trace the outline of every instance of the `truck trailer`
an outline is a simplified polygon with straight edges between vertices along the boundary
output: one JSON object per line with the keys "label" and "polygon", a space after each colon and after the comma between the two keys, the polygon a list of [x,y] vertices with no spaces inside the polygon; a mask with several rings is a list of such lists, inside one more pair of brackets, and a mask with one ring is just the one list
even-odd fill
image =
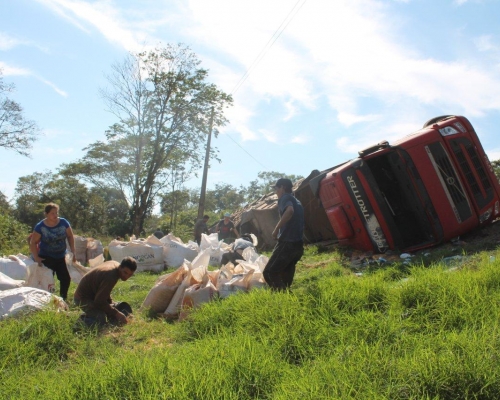
{"label": "truck trailer", "polygon": [[486,154],[472,125],[466,117],[446,115],[434,118],[426,122],[423,128],[391,144],[385,140],[358,152],[358,157],[322,173],[310,182],[311,188],[320,201],[340,244],[361,250],[383,253],[389,249],[409,252],[432,246],[451,240],[497,219],[500,214],[500,185]]}

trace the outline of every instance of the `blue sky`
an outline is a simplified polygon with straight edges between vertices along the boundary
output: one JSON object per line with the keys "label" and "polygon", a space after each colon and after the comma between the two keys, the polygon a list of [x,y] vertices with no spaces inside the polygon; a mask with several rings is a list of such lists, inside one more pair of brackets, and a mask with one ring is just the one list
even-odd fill
{"label": "blue sky", "polygon": [[[275,171],[306,176],[314,169],[325,169],[357,156],[358,150],[383,140],[393,141],[420,128],[427,119],[444,114],[458,114],[468,117],[476,129],[490,160],[500,160],[500,2],[496,0],[397,0],[377,1],[351,0],[110,0],[93,1],[72,0],[1,0],[0,5],[0,64],[5,82],[17,86],[11,97],[24,107],[25,117],[36,121],[44,133],[34,145],[31,160],[0,147],[0,190],[11,199],[18,178],[35,172],[54,171],[63,163],[75,161],[82,157],[84,146],[104,138],[104,131],[117,120],[105,108],[98,89],[107,86],[105,76],[110,73],[112,64],[122,61],[128,52],[142,51],[162,43],[185,43],[196,53],[209,74],[209,80],[234,97],[234,105],[226,114],[230,122],[212,142],[220,151],[221,163],[212,163],[208,176],[208,189],[220,182],[246,186],[261,171]],[[188,182],[189,187],[201,187],[201,177]]]}

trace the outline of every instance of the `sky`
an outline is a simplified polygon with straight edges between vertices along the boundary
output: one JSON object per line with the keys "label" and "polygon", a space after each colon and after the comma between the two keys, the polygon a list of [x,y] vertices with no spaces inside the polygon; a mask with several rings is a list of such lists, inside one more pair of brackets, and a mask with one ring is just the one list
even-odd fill
{"label": "sky", "polygon": [[[474,126],[491,161],[500,159],[500,0],[97,0],[0,0],[0,61],[4,82],[15,84],[16,90],[8,96],[23,106],[25,118],[35,121],[42,131],[31,152],[31,159],[0,147],[0,191],[12,200],[18,177],[46,171],[56,172],[62,164],[76,161],[82,157],[86,146],[104,138],[104,132],[118,120],[107,110],[98,90],[109,87],[106,77],[127,55],[162,45],[182,43],[190,48],[209,72],[207,80],[234,97],[234,105],[225,112],[229,122],[211,142],[220,151],[221,163],[212,162],[208,175],[208,189],[220,183],[247,186],[262,170],[305,176],[314,170],[323,170],[356,157],[359,150],[384,140],[394,141],[421,128],[424,122],[435,116],[453,114],[466,116]],[[186,183],[189,188],[201,188],[202,169],[197,177]]]}

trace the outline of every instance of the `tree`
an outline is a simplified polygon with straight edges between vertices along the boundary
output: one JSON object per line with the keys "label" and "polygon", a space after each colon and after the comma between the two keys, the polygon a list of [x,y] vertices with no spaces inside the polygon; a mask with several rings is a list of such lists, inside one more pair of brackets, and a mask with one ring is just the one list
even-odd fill
{"label": "tree", "polygon": [[11,211],[11,207],[9,203],[7,198],[4,193],[0,191],[0,213],[7,213]]}
{"label": "tree", "polygon": [[500,160],[496,160],[491,162],[493,169],[493,170],[495,174],[499,180],[500,182]]}
{"label": "tree", "polygon": [[184,166],[179,166],[176,168],[174,167],[171,171],[168,181],[168,186],[169,192],[161,196],[161,212],[169,215],[169,224],[168,231],[170,232],[176,229],[178,212],[182,210],[185,207],[189,200],[189,194],[187,190],[183,188],[184,183],[189,177],[189,173],[185,171]]}
{"label": "tree", "polygon": [[55,178],[54,174],[48,171],[40,172],[19,178],[15,190],[15,199],[16,208],[15,215],[17,219],[28,226],[33,227],[40,220],[43,215],[44,207],[45,203],[52,201],[52,199],[46,189],[47,185]]}
{"label": "tree", "polygon": [[18,220],[32,227],[43,217],[43,211],[47,202],[56,202],[60,207],[61,216],[68,219],[74,229],[83,234],[102,234],[123,236],[130,231],[130,227],[128,215],[128,207],[120,192],[110,188],[87,187],[66,171],[66,174],[55,174],[47,171],[42,173],[37,173],[19,178],[16,188],[16,216]]}
{"label": "tree", "polygon": [[23,115],[23,108],[16,102],[7,97],[7,93],[14,91],[14,85],[8,85],[3,82],[2,72],[0,69],[0,147],[13,150],[22,155],[29,157],[29,151],[32,147],[32,143],[37,140],[37,136],[39,129],[35,122],[25,119]]}
{"label": "tree", "polygon": [[[177,170],[179,166],[185,166],[187,173],[200,168],[205,153],[204,149],[210,117],[213,117],[213,134],[217,136],[217,128],[227,123],[222,111],[233,102],[231,97],[207,82],[207,71],[198,67],[200,62],[187,46],[169,46],[137,54],[132,54],[121,64],[113,65],[113,74],[107,77],[111,87],[100,92],[109,110],[119,119],[106,133],[106,140],[94,143],[83,150],[88,151],[81,161],[70,166],[81,174],[82,178],[99,187],[111,187],[121,191],[129,204],[133,233],[138,236],[143,229],[145,219],[152,211],[158,196],[165,187],[170,172]],[[211,150],[211,159],[216,157],[216,149]]]}
{"label": "tree", "polygon": [[271,192],[271,188],[276,182],[280,178],[288,178],[294,183],[303,177],[299,175],[289,175],[274,171],[266,172],[258,172],[258,179],[251,181],[249,186],[244,189],[244,194],[247,202],[249,203],[270,192]]}
{"label": "tree", "polygon": [[5,213],[0,212],[0,255],[14,255],[20,253],[29,254],[28,244],[27,240],[30,229],[27,225],[22,224],[13,217]]}
{"label": "tree", "polygon": [[229,184],[220,183],[215,185],[215,190],[208,190],[206,194],[206,204],[212,207],[207,207],[207,210],[209,210],[219,214],[226,211],[232,212],[242,207],[245,202],[244,189],[242,188],[238,189]]}

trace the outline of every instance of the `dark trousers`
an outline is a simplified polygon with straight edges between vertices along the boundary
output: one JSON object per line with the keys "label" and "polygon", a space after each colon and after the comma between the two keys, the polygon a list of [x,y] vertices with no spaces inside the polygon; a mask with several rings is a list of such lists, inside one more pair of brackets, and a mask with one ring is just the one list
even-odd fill
{"label": "dark trousers", "polygon": [[55,272],[56,276],[60,283],[60,295],[65,301],[67,298],[68,290],[70,285],[71,279],[66,265],[65,258],[54,258],[47,256],[39,255],[43,260],[43,264],[50,269]]}
{"label": "dark trousers", "polygon": [[[108,323],[113,324],[118,324],[118,321],[113,317],[108,316],[105,312],[99,309],[95,309],[87,306],[85,303],[80,300],[75,298],[74,300],[74,304],[80,307],[83,312],[80,316],[80,320],[87,326],[97,326],[102,327]],[[116,303],[111,303],[111,306],[122,313],[126,316],[132,315],[132,309],[130,305],[126,302],[118,302]]]}
{"label": "dark trousers", "polygon": [[287,289],[291,286],[294,277],[296,264],[302,257],[304,250],[302,242],[278,242],[275,247],[271,256],[263,272],[263,275],[266,282],[273,290],[283,290]]}

